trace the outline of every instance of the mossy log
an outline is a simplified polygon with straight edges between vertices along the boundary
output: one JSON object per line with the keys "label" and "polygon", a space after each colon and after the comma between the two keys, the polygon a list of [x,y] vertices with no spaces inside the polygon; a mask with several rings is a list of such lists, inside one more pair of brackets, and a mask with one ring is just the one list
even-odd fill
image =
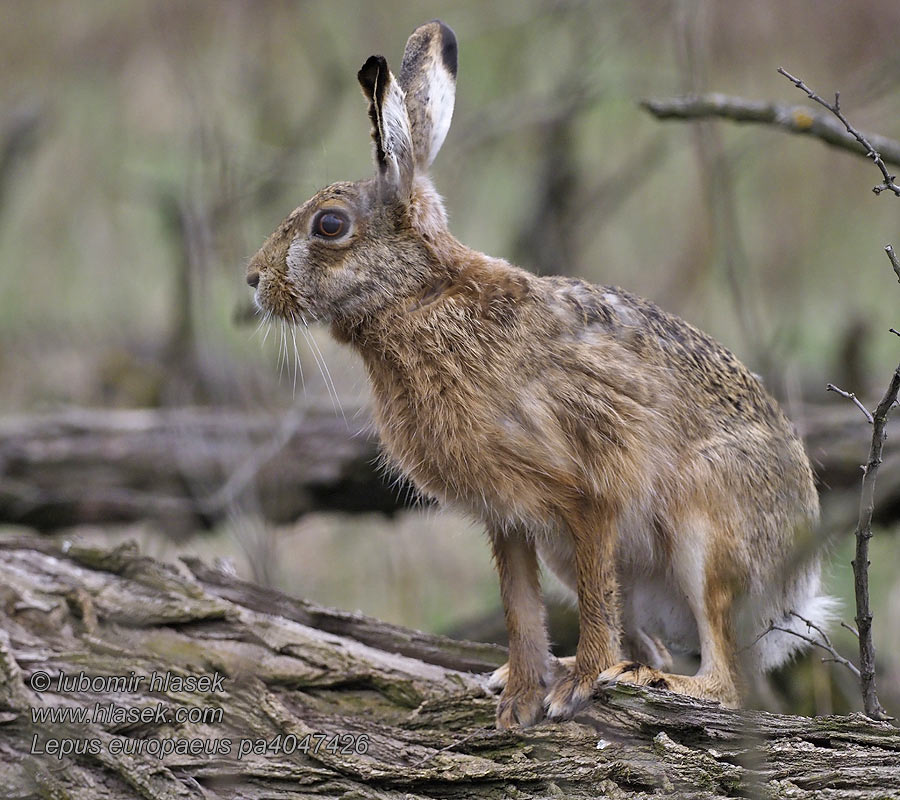
{"label": "mossy log", "polygon": [[[281,416],[222,409],[118,410],[83,410],[0,418],[0,523],[20,524],[47,531],[77,525],[155,519],[172,534],[208,526],[237,510],[257,513],[272,523],[291,522],[311,511],[380,512],[391,513],[407,505],[413,494],[401,485],[390,485],[377,466],[377,447],[364,412],[348,411],[345,419],[330,407],[295,410]],[[867,422],[851,403],[842,402],[829,405],[803,407],[797,415],[826,503],[826,521],[835,526],[851,528],[855,520],[862,464],[871,434]],[[880,481],[876,522],[890,522],[900,517],[900,449],[888,446]],[[891,440],[900,422],[895,419],[888,432]]]}
{"label": "mossy log", "polygon": [[[484,674],[506,658],[502,648],[418,633],[354,614],[327,609],[240,581],[228,572],[187,559],[174,566],[160,563],[127,546],[107,550],[53,542],[34,535],[6,535],[0,543],[0,798],[170,799],[177,798],[404,798],[689,797],[900,798],[900,730],[859,716],[810,718],[733,711],[663,692],[622,687],[597,693],[594,704],[574,721],[507,732],[493,730],[494,698],[486,691]],[[90,712],[88,721],[39,719],[52,710],[55,714]],[[146,717],[111,720],[111,715],[148,708]],[[205,678],[209,685],[178,683],[190,677]]]}

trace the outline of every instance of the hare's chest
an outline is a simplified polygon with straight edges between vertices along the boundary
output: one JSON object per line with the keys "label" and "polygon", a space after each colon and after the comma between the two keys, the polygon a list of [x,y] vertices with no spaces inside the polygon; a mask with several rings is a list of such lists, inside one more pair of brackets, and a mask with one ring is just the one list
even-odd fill
{"label": "hare's chest", "polygon": [[558,425],[550,420],[539,402],[524,392],[513,398],[489,382],[465,394],[436,391],[417,393],[397,381],[375,385],[375,419],[385,455],[426,494],[446,504],[461,506],[479,517],[509,522],[544,521],[556,516],[555,507],[561,497],[581,490],[574,487],[578,481],[577,468]]}

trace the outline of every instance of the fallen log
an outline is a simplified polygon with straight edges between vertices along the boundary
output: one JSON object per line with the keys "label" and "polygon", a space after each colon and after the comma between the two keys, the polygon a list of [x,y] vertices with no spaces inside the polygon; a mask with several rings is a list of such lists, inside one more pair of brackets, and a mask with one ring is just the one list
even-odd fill
{"label": "fallen log", "polygon": [[54,414],[8,417],[0,420],[0,522],[20,524],[46,531],[74,525],[156,519],[169,531],[205,528],[235,510],[254,511],[273,523],[292,521],[311,511],[392,512],[401,507],[405,493],[386,482],[376,465],[378,447],[364,431],[365,422],[349,421],[329,409],[294,409],[280,416],[220,409],[118,410],[72,410]]}
{"label": "fallen log", "polygon": [[[83,410],[0,418],[0,522],[21,524],[47,531],[74,525],[155,519],[170,532],[208,527],[235,510],[256,513],[274,523],[292,522],[310,511],[377,512],[391,513],[407,505],[414,495],[405,484],[390,483],[378,468],[377,447],[364,412],[347,413],[346,419],[329,407],[292,410],[281,415],[203,408],[119,411]],[[852,404],[843,402],[802,408],[800,423],[826,504],[826,519],[836,526],[853,527],[861,473],[870,434],[868,423]],[[889,425],[889,438],[880,483],[876,522],[890,522],[900,517],[900,447],[890,445],[900,428],[896,420]]]}
{"label": "fallen log", "polygon": [[596,702],[574,721],[500,733],[493,729],[494,698],[486,692],[484,673],[506,659],[503,649],[410,631],[359,615],[330,610],[237,580],[234,576],[189,559],[171,566],[143,556],[132,546],[102,549],[57,544],[41,536],[0,536],[0,796],[80,798],[95,800],[197,798],[445,798],[644,797],[648,794],[700,798],[744,796],[808,798],[865,798],[900,796],[900,730],[859,716],[810,718],[734,711],[660,691],[622,687],[597,693]]}

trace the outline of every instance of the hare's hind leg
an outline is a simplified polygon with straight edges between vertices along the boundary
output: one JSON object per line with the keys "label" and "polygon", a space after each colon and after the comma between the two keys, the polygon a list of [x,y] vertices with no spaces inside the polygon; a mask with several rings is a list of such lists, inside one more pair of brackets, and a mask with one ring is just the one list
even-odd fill
{"label": "hare's hind leg", "polygon": [[497,707],[497,728],[504,729],[519,725],[528,726],[543,718],[543,703],[549,657],[549,645],[545,624],[545,612],[540,589],[538,561],[533,541],[520,531],[495,531],[491,532],[492,547],[498,573],[509,643],[509,662],[501,670],[505,670],[503,690]]}
{"label": "hare's hind leg", "polygon": [[[613,685],[619,682],[664,689],[689,696],[717,701],[726,707],[735,708],[740,707],[740,696],[733,671],[726,662],[716,661],[705,669],[703,665],[693,677],[669,673],[635,662],[623,661],[602,672],[598,680],[599,684]],[[713,635],[722,645],[724,637],[712,626]],[[707,659],[703,659],[704,665],[709,663]]]}
{"label": "hare's hind leg", "polygon": [[729,707],[740,706],[739,681],[736,668],[733,623],[733,610],[740,581],[734,574],[736,565],[729,560],[716,558],[718,540],[710,534],[713,527],[704,522],[687,528],[691,536],[682,540],[673,555],[673,570],[680,590],[685,596],[696,621],[701,653],[701,666],[694,676],[672,674],[632,661],[621,662],[603,671],[598,682],[612,684],[619,682],[656,687],[695,697],[716,700]]}

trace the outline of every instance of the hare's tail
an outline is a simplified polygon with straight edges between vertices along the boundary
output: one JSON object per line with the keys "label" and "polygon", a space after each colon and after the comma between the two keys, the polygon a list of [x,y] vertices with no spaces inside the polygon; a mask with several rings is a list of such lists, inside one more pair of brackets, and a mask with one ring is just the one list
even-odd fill
{"label": "hare's tail", "polygon": [[821,593],[820,569],[817,564],[796,577],[777,603],[763,603],[754,615],[754,636],[746,650],[756,672],[767,672],[780,666],[811,647],[810,640],[823,642],[822,631],[826,633],[838,614],[840,603],[837,599]]}

